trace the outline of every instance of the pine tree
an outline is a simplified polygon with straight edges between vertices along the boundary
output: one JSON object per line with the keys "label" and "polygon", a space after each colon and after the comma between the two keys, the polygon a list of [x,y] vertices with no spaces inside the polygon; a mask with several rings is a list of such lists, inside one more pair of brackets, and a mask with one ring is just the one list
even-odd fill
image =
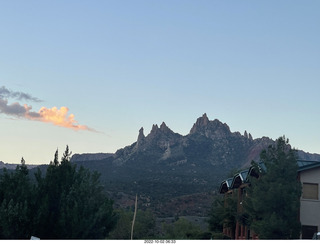
{"label": "pine tree", "polygon": [[36,235],[42,239],[104,239],[115,225],[115,215],[113,211],[113,201],[108,198],[105,193],[103,187],[100,183],[100,175],[96,172],[91,173],[88,169],[82,167],[78,168],[70,162],[70,154],[68,145],[59,163],[58,158],[58,154],[56,150],[54,161],[48,167],[46,174],[44,179],[39,172],[36,177],[38,187],[37,192],[38,194],[37,201],[40,207],[37,216],[35,225]]}
{"label": "pine tree", "polygon": [[15,171],[11,172],[5,169],[0,177],[0,239],[30,239],[30,235],[32,227],[33,209],[34,204],[33,195],[33,188],[28,176],[28,170],[25,161],[22,157],[21,164],[16,167]]}
{"label": "pine tree", "polygon": [[262,151],[260,155],[261,160],[266,167],[266,170],[259,168],[257,163],[253,162],[257,172],[260,171],[259,179],[251,178],[251,185],[248,191],[248,195],[244,202],[245,211],[248,218],[251,229],[256,232],[260,239],[298,239],[300,234],[300,223],[298,217],[301,192],[301,185],[297,178],[297,158],[296,151],[290,148],[289,141],[284,137],[280,137],[274,146],[269,146],[267,150]]}

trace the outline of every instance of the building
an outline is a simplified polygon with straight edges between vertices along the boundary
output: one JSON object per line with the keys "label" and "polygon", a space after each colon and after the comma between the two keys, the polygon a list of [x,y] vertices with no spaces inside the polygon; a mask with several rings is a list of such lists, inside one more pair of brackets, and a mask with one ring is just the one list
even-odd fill
{"label": "building", "polygon": [[[320,231],[320,201],[319,197],[320,171],[320,162],[310,161],[298,160],[298,171],[297,177],[302,186],[302,195],[300,201],[300,211],[299,216],[302,227],[301,239],[312,239],[313,234]],[[259,174],[253,166],[248,169],[240,172],[233,176],[235,177],[224,180],[220,185],[219,192],[224,195],[225,199],[232,196],[237,197],[237,212],[239,216],[241,216],[242,210],[242,200],[246,193],[246,188],[250,186],[249,178],[254,177],[258,178]],[[234,229],[224,226],[223,233],[233,239],[258,239],[258,236],[241,220],[237,220]],[[259,163],[259,168],[265,170],[265,166],[263,163]]]}
{"label": "building", "polygon": [[300,204],[300,220],[302,227],[301,239],[312,239],[313,235],[320,230],[320,201],[319,197],[320,173],[320,162],[298,161],[299,168],[298,173],[298,178],[302,185],[302,194]]}

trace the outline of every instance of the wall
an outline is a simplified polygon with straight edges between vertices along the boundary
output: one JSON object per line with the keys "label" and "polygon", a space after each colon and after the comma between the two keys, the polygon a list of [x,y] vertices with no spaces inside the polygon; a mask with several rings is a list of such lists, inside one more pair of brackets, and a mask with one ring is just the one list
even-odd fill
{"label": "wall", "polygon": [[317,183],[318,185],[318,199],[305,199],[301,196],[300,218],[301,224],[303,226],[317,226],[317,231],[320,231],[320,191],[320,167],[319,167],[311,169],[300,172],[300,180],[302,184],[305,183]]}

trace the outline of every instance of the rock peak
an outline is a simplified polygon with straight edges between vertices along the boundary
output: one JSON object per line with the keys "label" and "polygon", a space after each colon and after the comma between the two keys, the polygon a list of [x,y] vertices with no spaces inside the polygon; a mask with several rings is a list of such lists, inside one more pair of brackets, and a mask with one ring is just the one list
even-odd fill
{"label": "rock peak", "polygon": [[166,122],[163,122],[160,127],[160,131],[161,131],[166,134],[174,134],[174,132],[164,123]]}
{"label": "rock peak", "polygon": [[140,141],[144,139],[145,137],[144,133],[144,129],[142,126],[140,130],[139,129],[138,141]]}
{"label": "rock peak", "polygon": [[209,124],[209,120],[206,113],[205,113],[201,116],[203,117],[199,117],[196,122],[196,124],[195,122],[190,132],[191,134],[196,132],[199,128],[203,128],[207,126]]}
{"label": "rock peak", "polygon": [[229,128],[227,124],[224,124],[217,119],[211,121],[210,122],[205,112],[202,117],[198,118],[196,122],[190,131],[190,134],[199,133],[209,138],[221,138],[226,136],[231,133]]}
{"label": "rock peak", "polygon": [[151,134],[155,134],[159,129],[158,125],[157,124],[153,124],[152,129],[150,133]]}
{"label": "rock peak", "polygon": [[160,126],[160,130],[163,131],[168,130],[169,129],[165,123],[166,122],[162,122],[162,124]]}
{"label": "rock peak", "polygon": [[204,126],[208,125],[209,121],[209,118],[208,118],[206,113],[205,113],[201,116],[203,117],[201,117],[196,121],[199,122],[201,126]]}

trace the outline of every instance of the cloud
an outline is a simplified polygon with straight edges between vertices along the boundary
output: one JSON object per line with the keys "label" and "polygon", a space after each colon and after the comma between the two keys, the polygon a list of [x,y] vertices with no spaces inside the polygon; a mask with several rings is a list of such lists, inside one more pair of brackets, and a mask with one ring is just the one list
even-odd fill
{"label": "cloud", "polygon": [[24,119],[33,120],[47,123],[51,123],[54,125],[72,129],[75,130],[85,130],[94,132],[98,132],[97,131],[85,125],[80,125],[75,119],[74,114],[68,115],[69,109],[66,107],[61,107],[59,110],[57,107],[49,108],[43,107],[37,112],[32,111],[32,106],[28,106],[27,104],[21,105],[20,103],[16,102],[9,104],[7,98],[11,98],[22,99],[39,102],[42,100],[35,98],[28,94],[19,92],[13,92],[7,89],[3,86],[4,87],[0,87],[0,113],[19,118]]}
{"label": "cloud", "polygon": [[85,125],[81,125],[73,118],[76,117],[72,114],[68,115],[69,109],[66,107],[62,107],[59,109],[56,107],[51,108],[42,107],[39,111],[38,113],[27,113],[26,117],[30,119],[54,124],[54,125],[72,129],[77,130],[84,130],[95,131],[95,130]]}
{"label": "cloud", "polygon": [[43,101],[26,93],[20,92],[14,92],[8,89],[4,86],[3,86],[1,87],[0,88],[0,98],[11,98],[20,100],[24,100],[36,102],[41,102]]}

